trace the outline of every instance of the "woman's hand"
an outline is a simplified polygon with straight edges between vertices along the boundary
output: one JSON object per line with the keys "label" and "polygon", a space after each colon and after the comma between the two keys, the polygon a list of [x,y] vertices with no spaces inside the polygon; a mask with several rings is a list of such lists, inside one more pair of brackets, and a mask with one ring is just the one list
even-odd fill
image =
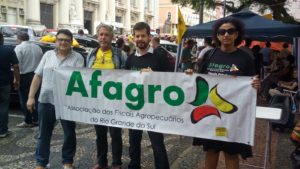
{"label": "woman's hand", "polygon": [[192,75],[194,71],[192,70],[194,69],[186,69],[184,72],[188,75]]}
{"label": "woman's hand", "polygon": [[139,71],[142,73],[143,72],[153,72],[151,68],[149,67],[145,68],[143,68]]}
{"label": "woman's hand", "polygon": [[261,81],[258,75],[257,75],[253,77],[252,78],[252,84],[251,82],[252,87],[256,89],[257,90],[259,90],[261,87]]}
{"label": "woman's hand", "polygon": [[296,131],[300,131],[300,121],[295,125],[294,130]]}

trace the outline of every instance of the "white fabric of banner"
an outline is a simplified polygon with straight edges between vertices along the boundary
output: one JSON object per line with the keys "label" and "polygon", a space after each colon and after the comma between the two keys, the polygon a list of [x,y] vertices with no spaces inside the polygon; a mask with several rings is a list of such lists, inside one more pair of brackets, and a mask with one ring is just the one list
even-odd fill
{"label": "white fabric of banner", "polygon": [[251,77],[232,77],[214,76],[199,74],[188,75],[183,73],[163,72],[145,72],[121,70],[99,70],[83,68],[61,68],[55,70],[55,81],[54,95],[56,115],[57,119],[63,119],[86,123],[142,130],[148,130],[157,132],[226,141],[242,143],[253,145],[254,141],[255,114],[256,108],[256,91],[251,85]]}

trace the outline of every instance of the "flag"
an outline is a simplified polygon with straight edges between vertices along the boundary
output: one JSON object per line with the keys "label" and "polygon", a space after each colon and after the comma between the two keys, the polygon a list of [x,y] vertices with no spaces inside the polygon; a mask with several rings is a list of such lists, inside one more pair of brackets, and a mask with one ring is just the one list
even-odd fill
{"label": "flag", "polygon": [[266,14],[262,16],[264,17],[271,20],[273,19],[273,14],[272,13],[268,13],[270,14]]}
{"label": "flag", "polygon": [[181,41],[182,37],[184,34],[186,30],[186,26],[184,20],[184,19],[178,6],[178,23],[177,28],[178,34],[177,32],[178,45]]}

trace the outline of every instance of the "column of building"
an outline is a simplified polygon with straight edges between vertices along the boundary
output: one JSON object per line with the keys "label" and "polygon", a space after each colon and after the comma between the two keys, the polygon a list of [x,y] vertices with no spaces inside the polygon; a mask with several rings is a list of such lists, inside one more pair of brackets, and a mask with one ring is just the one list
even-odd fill
{"label": "column of building", "polygon": [[77,4],[78,9],[77,7],[78,17],[80,18],[78,18],[80,21],[82,27],[83,27],[84,19],[84,13],[83,4],[83,0],[77,0],[78,1]]}
{"label": "column of building", "polygon": [[140,14],[139,15],[139,22],[143,21],[144,23],[145,19],[145,12],[144,8],[145,10],[144,0],[139,0],[138,2]]}
{"label": "column of building", "polygon": [[70,1],[68,0],[62,0],[60,1],[59,2],[59,9],[58,13],[59,13],[58,23],[58,27],[61,28],[65,28],[71,26],[69,25],[70,21],[69,18],[70,10],[69,12]]}
{"label": "column of building", "polygon": [[98,13],[99,15],[95,17],[96,19],[99,23],[105,21],[107,19],[108,15],[107,11],[108,5],[108,0],[101,0],[99,6],[100,4],[99,9],[99,13]]}
{"label": "column of building", "polygon": [[115,0],[109,0],[108,4],[109,2],[108,8],[109,14],[108,18],[109,16],[108,20],[105,21],[109,21],[108,22],[113,24],[115,23],[116,9],[116,4]]}
{"label": "column of building", "polygon": [[159,0],[154,0],[154,5],[153,9],[154,19],[153,18],[154,22],[154,27],[155,29],[159,28]]}
{"label": "column of building", "polygon": [[26,10],[26,24],[29,25],[38,25],[42,24],[40,22],[40,2],[36,0],[27,0],[26,2],[25,0]]}
{"label": "column of building", "polygon": [[125,26],[124,24],[125,33],[131,33],[131,7],[130,0],[127,0],[126,3],[126,9],[127,9],[125,17]]}

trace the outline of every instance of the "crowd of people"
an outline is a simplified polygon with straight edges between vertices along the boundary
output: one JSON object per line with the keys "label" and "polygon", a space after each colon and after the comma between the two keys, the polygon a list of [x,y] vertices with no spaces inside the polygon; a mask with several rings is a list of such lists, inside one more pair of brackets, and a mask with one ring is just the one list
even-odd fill
{"label": "crowd of people", "polygon": [[[39,127],[36,149],[36,169],[45,169],[49,163],[50,145],[53,130],[56,122],[53,89],[54,83],[53,79],[54,73],[51,69],[59,67],[85,67],[93,69],[116,69],[139,70],[143,72],[155,71],[166,72],[173,72],[175,63],[171,63],[167,51],[159,45],[160,37],[151,37],[149,24],[142,22],[137,22],[133,28],[133,43],[129,43],[125,38],[118,38],[115,48],[112,44],[114,36],[113,30],[110,26],[103,24],[97,26],[97,38],[99,46],[91,51],[84,62],[83,57],[72,49],[71,45],[73,37],[72,33],[66,29],[60,29],[56,36],[56,48],[43,54],[39,47],[29,42],[28,34],[23,32],[19,33],[18,38],[19,44],[14,50],[3,46],[3,35],[0,34],[0,131],[0,139],[9,135],[8,126],[9,96],[11,85],[11,79],[10,74],[12,65],[14,76],[13,85],[19,92],[21,107],[25,117],[24,121],[16,127]],[[247,39],[244,47],[239,47],[244,38],[244,26],[240,20],[229,18],[220,20],[214,24],[212,37],[208,37],[204,39],[205,46],[200,47],[194,52],[195,42],[191,39],[187,40],[183,49],[180,64],[183,71],[188,74],[196,72],[212,75],[224,76],[253,76],[252,87],[264,95],[269,95],[269,89],[276,89],[282,87],[297,91],[297,77],[295,73],[289,78],[290,73],[296,71],[293,58],[285,46],[281,52],[273,52],[268,42],[262,50],[259,45],[251,47],[251,40]],[[109,168],[116,169],[122,169],[122,128],[94,125],[96,137],[97,164],[90,167],[94,169],[105,169]],[[250,145],[199,138],[194,138],[193,145],[197,146],[201,145],[206,153],[205,164],[205,169],[217,169],[220,152],[224,152],[226,169],[239,169],[239,155],[244,159],[252,157],[252,150]],[[76,125],[75,121],[60,120],[64,135],[64,140],[62,148],[62,161],[64,169],[74,169],[73,163],[76,150],[76,135],[75,131]],[[157,169],[170,169],[163,133],[148,131],[153,151],[155,167]],[[141,169],[141,150],[142,130],[129,129],[129,150],[130,162],[127,169]],[[110,166],[107,158],[108,148],[107,132],[111,136],[112,161]],[[264,78],[262,87],[258,75],[262,75],[262,70],[266,67],[271,67],[269,74]],[[218,69],[214,69],[215,65],[223,65]],[[169,41],[176,41],[171,36]]]}

